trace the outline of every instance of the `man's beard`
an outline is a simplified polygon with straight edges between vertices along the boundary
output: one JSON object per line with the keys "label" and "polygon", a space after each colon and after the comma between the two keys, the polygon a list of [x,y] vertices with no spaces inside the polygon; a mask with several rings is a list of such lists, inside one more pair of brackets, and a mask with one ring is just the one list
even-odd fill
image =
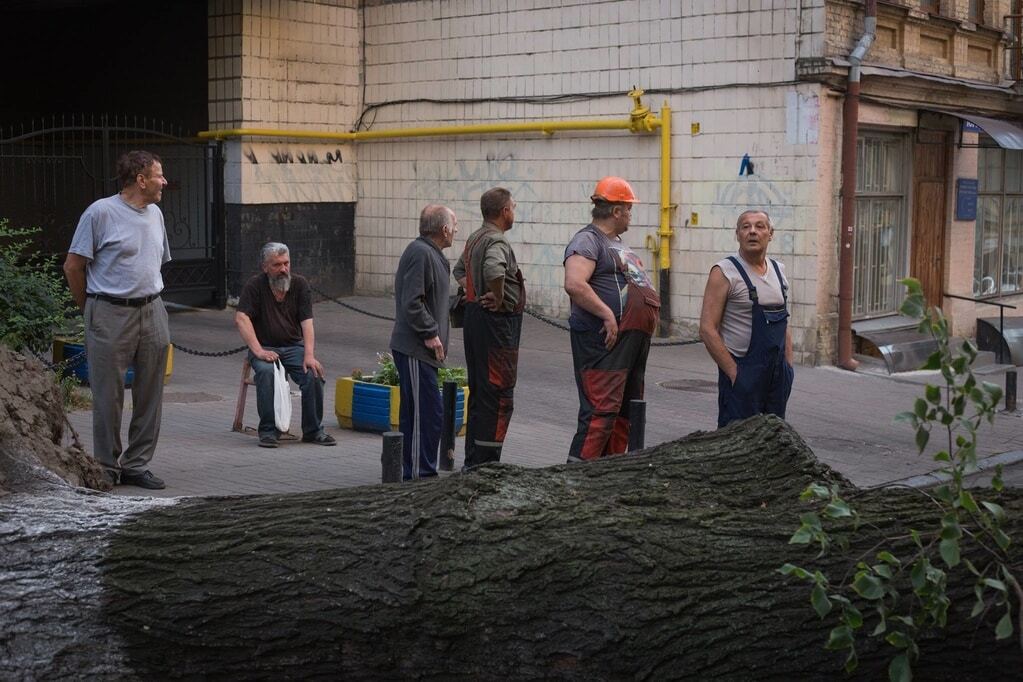
{"label": "man's beard", "polygon": [[275,277],[270,275],[269,279],[269,283],[273,291],[280,294],[286,294],[290,288],[291,279],[290,274],[283,274]]}

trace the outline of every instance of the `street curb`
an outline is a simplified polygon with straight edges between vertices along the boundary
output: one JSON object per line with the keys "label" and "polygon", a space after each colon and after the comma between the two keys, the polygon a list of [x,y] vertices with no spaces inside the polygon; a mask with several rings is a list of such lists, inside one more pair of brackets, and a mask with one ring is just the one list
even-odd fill
{"label": "street curb", "polygon": [[[951,476],[936,470],[933,472],[888,482],[876,487],[889,487],[902,486],[918,488],[931,487],[951,480]],[[1017,450],[994,455],[978,460],[977,469],[972,475],[994,468],[999,465],[1010,466],[1023,461],[1023,450]]]}

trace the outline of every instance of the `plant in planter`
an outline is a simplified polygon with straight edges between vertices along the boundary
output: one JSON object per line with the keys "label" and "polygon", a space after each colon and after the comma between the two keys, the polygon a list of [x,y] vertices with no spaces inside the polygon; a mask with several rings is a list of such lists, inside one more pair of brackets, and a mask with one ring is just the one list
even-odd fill
{"label": "plant in planter", "polygon": [[[399,426],[400,395],[397,369],[390,354],[378,353],[378,367],[373,375],[365,375],[360,369],[353,370],[352,376],[337,378],[335,392],[335,412],[340,427],[376,432],[397,431]],[[459,435],[464,435],[469,393],[465,368],[440,368],[437,380],[442,387],[445,381],[455,381],[458,385],[455,410],[455,428]]]}

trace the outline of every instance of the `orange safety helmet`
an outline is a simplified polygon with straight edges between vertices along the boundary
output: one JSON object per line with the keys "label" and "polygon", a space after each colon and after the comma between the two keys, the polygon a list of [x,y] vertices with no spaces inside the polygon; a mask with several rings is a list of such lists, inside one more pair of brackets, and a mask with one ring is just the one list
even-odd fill
{"label": "orange safety helmet", "polygon": [[600,201],[604,201],[612,203],[640,203],[634,192],[630,184],[622,178],[614,176],[608,176],[599,180],[596,185],[594,193],[591,197],[591,201],[595,202]]}

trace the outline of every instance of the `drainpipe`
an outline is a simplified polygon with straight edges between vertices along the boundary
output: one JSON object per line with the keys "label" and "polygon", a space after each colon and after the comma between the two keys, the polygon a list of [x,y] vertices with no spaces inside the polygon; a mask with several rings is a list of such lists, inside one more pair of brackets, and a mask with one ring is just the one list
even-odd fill
{"label": "drainpipe", "polygon": [[864,32],[849,57],[850,62],[847,91],[844,102],[843,117],[841,209],[841,226],[839,264],[839,318],[838,341],[838,366],[848,370],[855,370],[859,363],[852,356],[852,329],[851,324],[853,297],[854,238],[858,121],[860,86],[860,65],[875,38],[876,30],[876,0],[865,0]]}

